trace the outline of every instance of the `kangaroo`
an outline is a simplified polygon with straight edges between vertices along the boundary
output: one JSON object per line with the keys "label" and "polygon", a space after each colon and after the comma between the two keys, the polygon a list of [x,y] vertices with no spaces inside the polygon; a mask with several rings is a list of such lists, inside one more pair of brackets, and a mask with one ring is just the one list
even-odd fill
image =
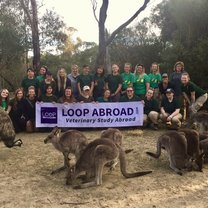
{"label": "kangaroo", "polygon": [[45,138],[44,143],[52,143],[55,148],[63,154],[64,158],[64,166],[61,167],[51,172],[51,174],[54,174],[58,172],[67,168],[70,168],[69,158],[68,157],[70,153],[74,154],[77,161],[80,156],[82,152],[86,147],[88,143],[88,141],[86,137],[80,131],[74,130],[69,130],[65,132],[61,135],[61,130],[57,128],[59,127],[54,127],[54,128],[49,135]]}
{"label": "kangaroo", "polygon": [[205,164],[208,163],[208,136],[207,138],[200,141],[199,146],[200,144],[200,149],[204,154],[204,162]]}
{"label": "kangaroo", "polygon": [[200,147],[199,143],[200,135],[196,130],[192,129],[183,128],[178,131],[181,132],[185,133],[185,135],[187,142],[187,153],[193,161],[194,159],[197,166],[196,170],[203,172],[202,171],[203,161],[203,157],[204,153],[201,153],[200,155]]}
{"label": "kangaroo", "polygon": [[5,110],[1,107],[0,108],[0,141],[2,141],[6,147],[10,148],[16,146],[21,146],[23,144],[21,139],[19,139],[15,141],[15,136],[16,136],[12,122],[9,116]]}
{"label": "kangaroo", "polygon": [[200,111],[194,114],[188,119],[187,126],[188,128],[192,128],[196,130],[200,133],[204,133],[204,132],[208,131],[208,112]]}
{"label": "kangaroo", "polygon": [[83,171],[86,172],[87,179],[88,178],[92,176],[95,178],[93,181],[81,184],[77,186],[74,186],[74,188],[86,188],[88,187],[102,185],[102,177],[104,165],[109,162],[116,159],[117,158],[119,158],[120,164],[120,169],[123,176],[127,178],[131,178],[145,175],[151,173],[152,171],[129,173],[126,170],[126,162],[125,153],[121,146],[116,144],[111,140],[108,138],[98,138],[100,139],[96,139],[90,143],[88,145],[76,163],[73,169],[69,170],[68,173],[66,182],[67,186],[71,181],[74,182],[74,181]]}
{"label": "kangaroo", "polygon": [[177,174],[181,175],[183,174],[181,169],[192,166],[191,165],[191,162],[187,159],[189,159],[189,157],[187,153],[187,142],[184,132],[170,131],[163,134],[158,138],[157,143],[157,153],[147,152],[145,153],[155,158],[159,158],[161,154],[161,148],[163,148],[167,151],[169,158],[170,164],[170,168],[174,170]]}
{"label": "kangaroo", "polygon": [[[101,138],[108,138],[112,140],[115,144],[122,146],[122,144],[123,136],[120,130],[115,128],[109,128],[106,130],[101,131],[100,139]],[[110,167],[110,171],[114,170],[116,166],[118,163],[118,157],[116,160],[110,162],[105,165]],[[131,152],[132,151],[134,150],[132,149],[129,149],[125,150],[125,152],[126,154]]]}

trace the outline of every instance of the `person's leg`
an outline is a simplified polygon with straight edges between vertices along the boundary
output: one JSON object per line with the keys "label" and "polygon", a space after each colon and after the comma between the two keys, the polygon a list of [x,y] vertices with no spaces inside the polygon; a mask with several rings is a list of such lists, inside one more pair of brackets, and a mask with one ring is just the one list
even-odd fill
{"label": "person's leg", "polygon": [[196,113],[199,109],[200,111],[200,109],[204,104],[207,100],[208,96],[208,94],[206,93],[196,99],[196,101],[191,105],[190,110],[192,113]]}
{"label": "person's leg", "polygon": [[172,125],[173,127],[180,128],[181,126],[182,115],[179,113],[179,114],[175,116],[171,119]]}

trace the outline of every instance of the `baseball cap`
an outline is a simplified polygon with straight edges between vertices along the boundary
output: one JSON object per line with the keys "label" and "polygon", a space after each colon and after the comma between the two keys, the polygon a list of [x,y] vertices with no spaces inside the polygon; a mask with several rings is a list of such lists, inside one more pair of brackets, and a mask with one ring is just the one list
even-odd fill
{"label": "baseball cap", "polygon": [[168,88],[165,92],[166,93],[174,93],[174,90],[172,88]]}
{"label": "baseball cap", "polygon": [[88,86],[84,86],[83,89],[83,91],[88,90],[90,90],[90,87]]}
{"label": "baseball cap", "polygon": [[162,76],[162,78],[168,77],[168,74],[167,73],[163,73]]}

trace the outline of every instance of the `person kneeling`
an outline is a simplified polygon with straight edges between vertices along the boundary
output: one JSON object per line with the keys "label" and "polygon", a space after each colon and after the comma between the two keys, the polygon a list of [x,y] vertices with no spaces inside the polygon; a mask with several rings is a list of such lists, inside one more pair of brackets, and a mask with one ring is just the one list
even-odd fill
{"label": "person kneeling", "polygon": [[157,100],[153,98],[154,93],[154,89],[152,89],[150,88],[147,92],[144,99],[144,116],[143,125],[144,127],[148,126],[148,125],[155,130],[159,129],[158,128],[159,109],[159,106]]}
{"label": "person kneeling", "polygon": [[166,123],[167,127],[171,128],[172,129],[177,129],[181,127],[181,124],[182,116],[180,113],[180,106],[176,98],[174,98],[174,90],[170,88],[168,88],[165,93],[166,95],[167,96],[163,98],[161,104],[161,110],[160,119],[164,122]]}

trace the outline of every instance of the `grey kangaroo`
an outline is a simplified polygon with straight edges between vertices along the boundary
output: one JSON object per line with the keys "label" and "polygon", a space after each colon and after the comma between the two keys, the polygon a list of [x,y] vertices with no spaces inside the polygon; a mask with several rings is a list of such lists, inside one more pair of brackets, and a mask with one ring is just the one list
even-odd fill
{"label": "grey kangaroo", "polygon": [[[106,138],[110,139],[116,144],[122,146],[122,144],[123,136],[120,130],[115,128],[109,128],[106,130],[101,131],[100,139],[101,138]],[[118,158],[113,161],[110,162],[105,165],[110,167],[110,171],[114,170],[116,165],[117,165],[118,161]],[[134,150],[132,149],[129,149],[125,150],[125,152],[126,154],[131,152],[132,151]]]}
{"label": "grey kangaroo", "polygon": [[123,176],[127,178],[131,178],[145,175],[151,173],[152,171],[129,173],[126,170],[126,162],[125,153],[123,149],[122,149],[120,145],[116,144],[111,140],[109,138],[105,138],[99,139],[101,138],[97,139],[96,139],[90,143],[88,145],[76,163],[73,169],[69,170],[68,173],[67,177],[66,184],[71,184],[72,180],[72,184],[76,178],[83,172],[85,172],[88,179],[91,177],[94,177],[94,180],[89,182],[84,183],[77,186],[74,186],[74,188],[86,188],[91,186],[95,186],[102,185],[102,177],[104,165],[109,162],[116,159],[117,158],[119,158],[120,164],[120,169]]}
{"label": "grey kangaroo", "polygon": [[155,153],[149,152],[145,152],[149,155],[155,158],[159,158],[161,154],[161,148],[163,148],[167,151],[169,158],[170,164],[170,168],[174,170],[177,174],[182,175],[182,169],[185,168],[190,167],[192,164],[190,160],[189,162],[189,157],[187,153],[187,142],[184,132],[170,131],[163,134],[158,138],[157,143],[157,152]]}
{"label": "grey kangaroo", "polygon": [[51,174],[53,174],[70,167],[69,158],[68,158],[70,153],[74,154],[77,161],[80,156],[82,152],[86,147],[88,143],[88,141],[84,134],[82,132],[75,130],[69,130],[61,134],[61,130],[57,128],[56,126],[46,138],[45,137],[44,143],[52,143],[54,147],[64,155],[64,166],[61,167],[51,172]]}
{"label": "grey kangaroo", "polygon": [[200,134],[195,130],[193,129],[183,128],[178,131],[181,132],[185,133],[185,135],[187,142],[187,153],[190,158],[191,159],[195,161],[196,165],[195,169],[202,172],[203,160],[204,153],[201,153],[200,150],[199,139],[200,141]]}
{"label": "grey kangaroo", "polygon": [[0,141],[3,141],[4,145],[9,148],[16,146],[20,146],[22,145],[22,141],[23,140],[19,139],[15,141],[15,133],[13,125],[11,120],[9,116],[5,110],[1,107],[0,108]]}

